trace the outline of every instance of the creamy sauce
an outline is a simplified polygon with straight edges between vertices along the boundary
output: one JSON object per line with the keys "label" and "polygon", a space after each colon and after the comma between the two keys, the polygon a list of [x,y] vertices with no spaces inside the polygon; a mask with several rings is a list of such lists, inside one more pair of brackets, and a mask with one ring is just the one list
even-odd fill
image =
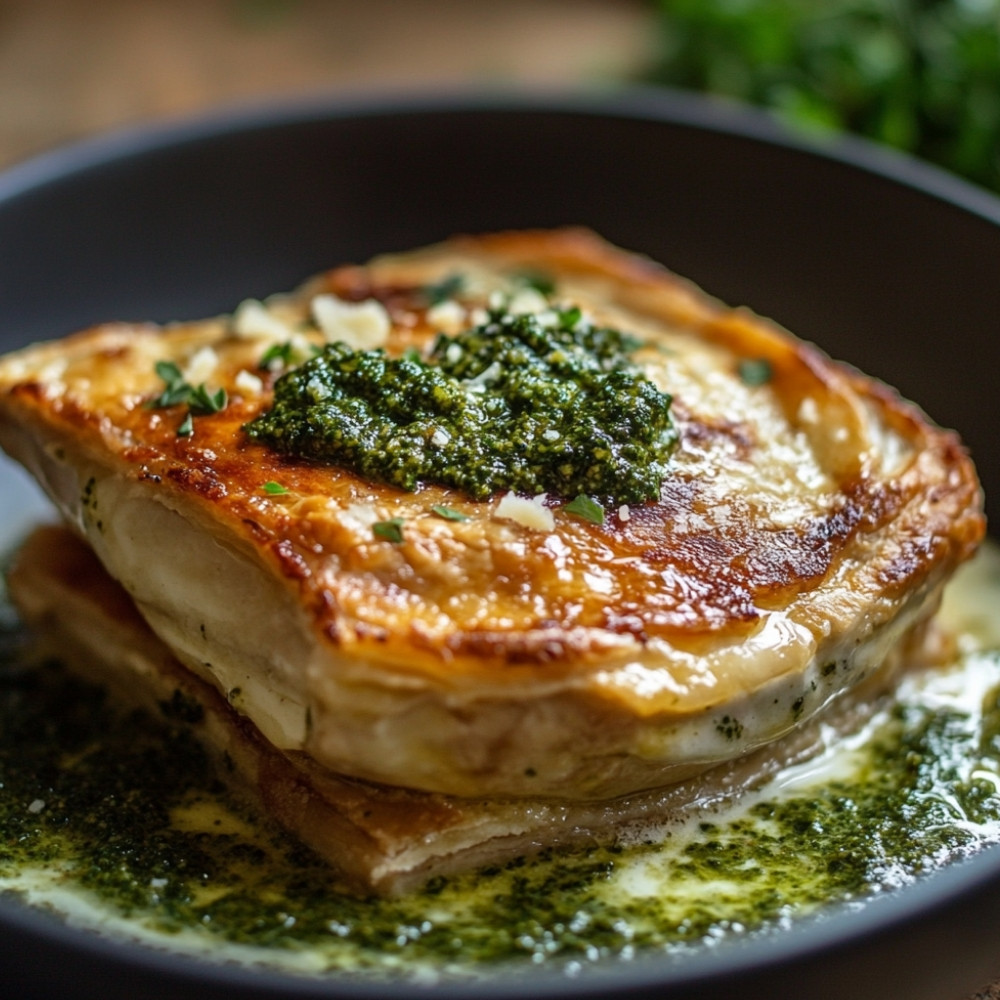
{"label": "creamy sauce", "polygon": [[682,951],[779,928],[834,903],[857,905],[1000,839],[1000,624],[994,610],[1000,600],[1000,554],[989,548],[956,582],[941,615],[958,637],[953,665],[908,674],[893,701],[886,704],[857,732],[836,740],[836,749],[784,771],[764,787],[723,810],[692,815],[627,846],[555,852],[432,883],[400,900],[358,899],[337,890],[331,871],[305,848],[252,815],[226,793],[184,725],[186,705],[165,703],[159,718],[122,713],[98,690],[72,678],[57,665],[25,666],[17,621],[7,606],[0,609],[0,884],[35,905],[50,905],[75,923],[218,959],[262,962],[305,974],[344,969],[364,975],[396,974],[418,979],[474,975],[499,963],[554,966],[572,974],[595,962],[628,961],[643,950]]}

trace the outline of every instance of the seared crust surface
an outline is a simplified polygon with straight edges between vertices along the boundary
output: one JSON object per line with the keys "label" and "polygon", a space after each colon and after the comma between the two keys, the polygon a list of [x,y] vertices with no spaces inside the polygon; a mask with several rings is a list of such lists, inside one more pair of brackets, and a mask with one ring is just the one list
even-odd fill
{"label": "seared crust surface", "polygon": [[[109,325],[9,356],[0,365],[0,442],[36,472],[179,658],[231,696],[234,670],[246,672],[243,708],[279,746],[304,749],[325,766],[360,777],[463,795],[613,796],[675,780],[782,734],[858,679],[883,667],[895,642],[933,609],[941,584],[984,533],[978,482],[959,441],[890,391],[745,311],[725,308],[658,266],[576,230],[461,238],[431,249],[330,272],[268,308],[291,331],[307,318],[315,295],[381,303],[391,320],[387,352],[426,348],[439,328],[422,289],[458,271],[468,278],[457,304],[468,314],[528,269],[553,277],[558,301],[578,304],[598,321],[633,333],[646,342],[635,357],[673,401],[681,440],[658,501],[613,511],[600,526],[569,516],[552,496],[553,530],[533,530],[498,516],[496,498],[483,504],[431,484],[409,493],[363,480],[348,471],[290,460],[248,440],[241,427],[268,404],[275,375],[258,367],[268,336],[241,333],[226,319],[161,328]],[[153,365],[166,358],[185,368],[207,346],[215,360],[206,382],[230,392],[224,412],[196,418],[193,436],[177,436],[181,412],[145,406],[162,388]],[[215,578],[201,619],[176,593],[199,560],[175,560],[170,537],[182,548],[205,540],[204,571]],[[406,527],[401,545],[373,536],[371,521],[400,517]],[[765,385],[745,385],[739,363],[764,359],[773,373]],[[470,520],[451,523],[433,515],[433,504],[461,510]],[[255,666],[264,630],[275,649],[269,667]],[[259,591],[271,611],[257,615],[242,584]],[[261,632],[244,628],[242,614],[255,615]],[[263,491],[270,480],[288,489],[279,496]],[[266,689],[276,691],[282,706],[266,706]]]}
{"label": "seared crust surface", "polygon": [[216,761],[218,776],[232,791],[305,842],[332,865],[332,877],[346,889],[363,894],[399,895],[437,876],[489,864],[502,864],[548,847],[639,842],[660,837],[692,811],[712,809],[763,783],[779,770],[822,752],[832,732],[858,728],[879,704],[879,699],[846,699],[828,726],[804,726],[784,740],[687,782],[609,802],[463,799],[381,785],[330,773],[301,752],[281,752],[267,742],[246,718],[238,715],[218,692],[178,663],[147,627],[122,588],[107,575],[87,546],[63,527],[45,526],[35,530],[22,547],[9,578],[11,595],[27,624],[36,632],[36,653],[55,656],[75,672],[110,688],[123,705],[142,707],[155,716],[178,695],[203,709],[188,725]]}

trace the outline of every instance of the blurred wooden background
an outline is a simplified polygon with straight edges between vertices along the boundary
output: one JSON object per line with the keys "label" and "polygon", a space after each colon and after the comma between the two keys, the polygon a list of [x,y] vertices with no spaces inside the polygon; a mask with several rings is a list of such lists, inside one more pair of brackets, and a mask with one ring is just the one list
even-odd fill
{"label": "blurred wooden background", "polygon": [[494,83],[557,86],[596,84],[634,77],[647,62],[654,35],[652,10],[638,0],[286,0],[0,0],[0,168],[68,141],[124,125],[182,115],[236,102],[314,92],[475,85]]}

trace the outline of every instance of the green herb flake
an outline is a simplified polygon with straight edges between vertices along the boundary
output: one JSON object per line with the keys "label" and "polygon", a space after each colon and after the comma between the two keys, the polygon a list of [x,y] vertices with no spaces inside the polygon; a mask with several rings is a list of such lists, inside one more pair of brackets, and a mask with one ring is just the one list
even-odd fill
{"label": "green herb flake", "polygon": [[203,382],[196,387],[186,381],[181,370],[173,361],[161,360],[155,363],[154,369],[166,386],[162,393],[145,404],[147,408],[156,409],[166,408],[186,403],[189,409],[177,432],[180,437],[189,437],[193,432],[192,416],[201,416],[221,412],[228,404],[228,395],[223,387],[211,393]]}
{"label": "green herb flake", "polygon": [[449,507],[441,505],[432,505],[431,509],[434,514],[446,520],[460,522],[469,520],[469,515]]}
{"label": "green herb flake", "polygon": [[181,370],[174,362],[167,360],[160,360],[154,365],[155,372],[168,387],[179,385],[185,381]]}
{"label": "green herb flake", "polygon": [[269,481],[263,484],[262,489],[264,492],[270,495],[283,495],[288,493],[288,488],[275,481]]}
{"label": "green herb flake", "polygon": [[514,276],[515,282],[521,286],[532,289],[548,299],[556,293],[556,284],[553,278],[547,274],[537,271],[522,271]]}
{"label": "green herb flake", "polygon": [[209,392],[203,383],[191,390],[189,401],[191,412],[195,415],[207,415],[220,412],[225,409],[228,403],[228,397],[225,389],[221,388],[213,393]]}
{"label": "green herb flake", "polygon": [[738,365],[738,374],[741,381],[749,387],[757,387],[769,383],[773,376],[773,370],[769,361],[763,357],[756,359],[742,359]]}
{"label": "green herb flake", "polygon": [[460,273],[455,273],[447,276],[439,282],[423,286],[421,290],[423,297],[429,306],[437,305],[455,297],[463,290],[465,283],[465,277]]}
{"label": "green herb flake", "polygon": [[595,524],[602,525],[605,521],[605,511],[599,503],[585,494],[579,494],[575,499],[566,504],[563,508],[565,512]]}
{"label": "green herb flake", "polygon": [[289,341],[278,344],[272,344],[264,353],[258,363],[258,368],[262,370],[270,370],[277,367],[288,367],[291,363],[293,352],[293,344]]}
{"label": "green herb flake", "polygon": [[372,530],[375,537],[389,541],[395,544],[404,542],[403,530],[404,520],[400,517],[396,517],[385,521],[376,522],[372,526]]}
{"label": "green herb flake", "polygon": [[571,330],[577,327],[582,319],[582,310],[576,306],[572,306],[558,311],[559,323],[562,328]]}

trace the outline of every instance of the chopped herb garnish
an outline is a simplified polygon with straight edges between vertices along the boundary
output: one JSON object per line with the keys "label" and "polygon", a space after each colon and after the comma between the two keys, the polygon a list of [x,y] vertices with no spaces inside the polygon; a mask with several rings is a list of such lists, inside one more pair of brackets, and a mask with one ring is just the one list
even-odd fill
{"label": "chopped herb garnish", "polygon": [[556,292],[556,284],[552,277],[544,273],[536,271],[523,271],[514,276],[517,283],[525,287],[533,289],[546,298],[550,297]]}
{"label": "chopped herb garnish", "polygon": [[403,542],[403,528],[404,520],[400,517],[397,517],[384,521],[377,522],[372,525],[373,534],[377,537],[397,544]]}
{"label": "chopped herb garnish", "polygon": [[469,520],[469,515],[449,507],[440,505],[432,505],[431,509],[433,513],[444,519],[459,522]]}
{"label": "chopped herb garnish", "polygon": [[157,375],[170,387],[185,382],[182,371],[174,362],[167,360],[159,360],[154,367]]}
{"label": "chopped herb garnish", "polygon": [[317,355],[321,351],[321,347],[304,339],[300,338],[296,341],[291,340],[280,343],[272,344],[261,357],[258,363],[258,369],[266,371],[276,371],[283,368],[291,368]]}
{"label": "chopped herb garnish", "polygon": [[582,318],[582,311],[577,305],[558,311],[559,323],[562,328],[570,330],[574,329],[580,322]]}
{"label": "chopped herb garnish", "polygon": [[270,495],[282,495],[288,493],[288,488],[277,482],[273,481],[269,481],[263,484],[262,488],[264,492]]}
{"label": "chopped herb garnish", "polygon": [[605,520],[605,511],[599,503],[585,494],[579,494],[576,498],[565,505],[563,511],[595,524],[603,524]]}
{"label": "chopped herb garnish", "polygon": [[453,298],[462,291],[465,283],[465,277],[460,273],[455,273],[447,276],[439,282],[426,285],[422,287],[421,292],[429,306],[434,306]]}
{"label": "chopped herb garnish", "polygon": [[204,383],[194,386],[187,382],[181,370],[173,361],[162,360],[155,363],[155,372],[167,386],[161,394],[146,403],[147,408],[158,409],[187,403],[188,411],[177,432],[178,436],[187,437],[193,433],[193,416],[201,416],[221,412],[228,404],[228,397],[225,389],[221,388],[214,392],[210,392]]}
{"label": "chopped herb garnish", "polygon": [[148,408],[164,408],[179,404],[187,401],[191,388],[184,378],[183,374],[177,365],[171,361],[161,360],[155,364],[155,372],[165,384],[166,388],[159,396],[147,403]]}
{"label": "chopped herb garnish", "polygon": [[771,380],[773,373],[771,363],[763,357],[756,359],[742,359],[738,365],[738,375],[742,382],[749,387],[756,387],[766,384]]}
{"label": "chopped herb garnish", "polygon": [[274,362],[279,362],[281,367],[287,367],[291,364],[293,352],[293,346],[290,340],[279,344],[272,344],[263,354],[258,364],[259,369],[265,370],[269,370],[273,367],[278,367]]}
{"label": "chopped herb garnish", "polygon": [[191,413],[200,416],[220,412],[226,408],[228,401],[226,390],[222,388],[210,394],[203,383],[191,390],[189,404]]}

